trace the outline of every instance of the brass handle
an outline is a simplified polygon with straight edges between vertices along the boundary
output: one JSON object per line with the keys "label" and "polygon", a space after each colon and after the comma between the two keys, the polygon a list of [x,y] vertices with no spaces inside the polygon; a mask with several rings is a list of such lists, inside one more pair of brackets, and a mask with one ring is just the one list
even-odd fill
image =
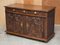
{"label": "brass handle", "polygon": [[23,10],[24,13],[27,11]]}
{"label": "brass handle", "polygon": [[15,9],[12,10],[15,11]]}
{"label": "brass handle", "polygon": [[37,12],[34,12],[34,14],[37,14]]}

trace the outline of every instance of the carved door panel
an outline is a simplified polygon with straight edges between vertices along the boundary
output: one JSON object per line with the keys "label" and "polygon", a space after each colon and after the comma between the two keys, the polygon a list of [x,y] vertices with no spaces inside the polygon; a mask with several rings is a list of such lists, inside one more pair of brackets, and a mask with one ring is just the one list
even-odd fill
{"label": "carved door panel", "polygon": [[7,31],[14,32],[15,28],[15,18],[14,13],[8,13],[7,11],[6,16],[6,22],[7,26],[6,24],[7,30]]}
{"label": "carved door panel", "polygon": [[18,14],[16,15],[15,16],[15,32],[20,34],[24,34],[25,26],[25,20],[24,16],[23,16],[19,14],[18,16]]}
{"label": "carved door panel", "polygon": [[44,31],[43,33],[44,27],[43,28],[44,24],[43,26],[44,20],[44,18],[36,17],[34,17],[26,16],[26,23],[25,21],[26,24],[25,29],[25,33],[27,33],[27,35],[35,37],[42,38],[43,36],[43,35]]}
{"label": "carved door panel", "polygon": [[[21,25],[21,16],[16,14],[15,15],[15,33],[19,33],[20,32],[21,33],[22,30]],[[20,31],[20,30],[21,30],[21,31]]]}

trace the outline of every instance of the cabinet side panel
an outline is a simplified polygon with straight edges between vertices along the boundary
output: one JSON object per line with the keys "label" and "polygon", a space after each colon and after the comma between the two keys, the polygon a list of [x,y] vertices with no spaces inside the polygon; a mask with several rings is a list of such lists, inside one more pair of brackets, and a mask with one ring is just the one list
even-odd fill
{"label": "cabinet side panel", "polygon": [[54,28],[55,16],[55,9],[54,9],[48,13],[48,37],[50,37],[53,33],[54,35]]}

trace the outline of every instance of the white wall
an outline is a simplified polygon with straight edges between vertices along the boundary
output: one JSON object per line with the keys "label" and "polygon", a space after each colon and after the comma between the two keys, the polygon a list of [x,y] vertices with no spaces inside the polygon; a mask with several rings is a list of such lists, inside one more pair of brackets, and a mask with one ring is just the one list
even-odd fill
{"label": "white wall", "polygon": [[33,4],[36,5],[42,5],[42,0],[33,0]]}
{"label": "white wall", "polygon": [[[42,5],[42,0],[33,0],[33,3],[31,4],[38,5]],[[18,3],[24,4],[24,0],[16,0],[17,4]],[[27,3],[27,2],[26,1],[26,3]]]}
{"label": "white wall", "polygon": [[6,29],[5,26],[6,26],[5,21],[5,10],[4,6],[7,5],[17,2],[14,0],[0,0],[0,29],[5,30]]}
{"label": "white wall", "polygon": [[24,0],[16,0],[16,3],[19,3],[24,4]]}

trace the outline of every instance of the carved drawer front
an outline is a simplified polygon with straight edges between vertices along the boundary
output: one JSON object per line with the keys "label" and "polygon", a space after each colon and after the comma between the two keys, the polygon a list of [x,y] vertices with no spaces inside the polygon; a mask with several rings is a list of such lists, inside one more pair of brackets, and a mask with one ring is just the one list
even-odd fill
{"label": "carved drawer front", "polygon": [[26,10],[22,9],[14,8],[6,7],[6,11],[9,12],[15,13],[14,12],[17,14],[18,12],[19,14],[22,13],[23,13],[23,14],[27,12]]}
{"label": "carved drawer front", "polygon": [[43,17],[47,17],[47,14],[45,12],[37,11],[32,10],[34,11],[30,10],[20,9],[15,8],[11,8],[7,7],[6,9],[8,10],[5,11],[14,13],[19,14],[23,14],[33,16],[38,16]]}
{"label": "carved drawer front", "polygon": [[9,12],[15,12],[16,10],[17,9],[13,8],[6,7],[6,11]]}

